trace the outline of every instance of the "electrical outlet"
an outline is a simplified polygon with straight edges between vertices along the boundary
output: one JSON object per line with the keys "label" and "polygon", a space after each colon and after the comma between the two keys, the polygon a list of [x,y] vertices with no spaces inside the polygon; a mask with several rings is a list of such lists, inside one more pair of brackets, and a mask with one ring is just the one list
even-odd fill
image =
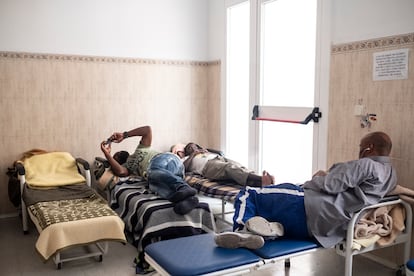
{"label": "electrical outlet", "polygon": [[365,112],[365,107],[362,105],[355,105],[354,108],[354,115],[357,116],[362,116],[366,115]]}

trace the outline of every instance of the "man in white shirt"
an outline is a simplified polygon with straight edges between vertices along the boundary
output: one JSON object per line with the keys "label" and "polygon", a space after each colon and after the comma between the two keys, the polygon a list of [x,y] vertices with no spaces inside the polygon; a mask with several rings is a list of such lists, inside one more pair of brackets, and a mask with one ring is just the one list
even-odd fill
{"label": "man in white shirt", "polygon": [[[177,147],[173,147],[173,151],[183,159],[184,165],[186,171],[195,173],[212,180],[231,180],[242,186],[261,187],[273,183],[274,178],[265,171],[264,171],[262,176],[257,174],[253,171],[243,166],[237,162],[226,158],[218,154],[211,152],[199,145],[191,142],[184,147],[184,151],[180,151]],[[263,177],[267,178],[264,181]]]}

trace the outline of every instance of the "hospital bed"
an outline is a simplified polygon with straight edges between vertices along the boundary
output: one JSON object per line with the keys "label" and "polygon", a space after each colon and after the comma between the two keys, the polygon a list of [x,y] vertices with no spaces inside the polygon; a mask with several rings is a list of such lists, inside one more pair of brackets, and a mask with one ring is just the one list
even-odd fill
{"label": "hospital bed", "polygon": [[117,213],[124,223],[128,241],[136,247],[138,252],[136,261],[138,266],[145,266],[144,254],[144,250],[148,245],[159,241],[202,234],[216,231],[216,225],[208,203],[200,202],[197,207],[185,215],[176,214],[173,209],[174,205],[172,202],[161,198],[150,191],[145,180],[137,176],[133,176],[118,178],[111,173],[109,164],[106,159],[99,157],[95,157],[94,172],[97,184],[106,195],[111,208]]}
{"label": "hospital bed", "polygon": [[108,205],[106,201],[91,187],[90,167],[88,162],[80,158],[75,159],[69,152],[37,152],[33,155],[15,162],[20,184],[21,196],[21,207],[23,232],[27,234],[28,230],[29,217],[39,233],[35,248],[45,262],[52,258],[57,268],[61,268],[63,262],[86,258],[96,258],[101,262],[108,249],[108,241],[114,241],[126,244],[126,238],[124,232],[124,223]]}
{"label": "hospital bed", "polygon": [[[244,248],[230,249],[216,247],[213,234],[206,234],[198,236],[188,237],[154,243],[145,248],[145,259],[160,275],[238,275],[264,269],[278,261],[285,260],[288,267],[290,258],[324,249],[316,241],[312,240],[296,240],[281,238],[271,241],[267,241],[262,248],[255,250],[249,250]],[[352,276],[353,256],[363,254],[382,248],[403,244],[403,263],[393,265],[397,273],[402,273],[405,264],[410,258],[410,246],[412,227],[412,212],[410,204],[398,198],[393,198],[365,208],[354,214],[348,226],[346,239],[334,247],[336,252],[345,258],[345,265],[344,270],[346,276]],[[354,237],[354,230],[359,219],[365,212],[385,206],[398,206],[399,203],[405,211],[405,226],[403,231],[390,243],[384,245],[372,244],[359,250],[353,249]],[[376,257],[375,259],[383,264],[388,262]]]}
{"label": "hospital bed", "polygon": [[226,208],[229,204],[233,204],[235,199],[241,188],[240,184],[230,181],[214,181],[193,173],[186,173],[185,180],[189,185],[197,190],[199,195],[205,196],[211,198],[221,201],[221,209],[219,213],[214,214],[216,218],[227,224],[232,224],[231,221],[226,220],[226,215],[230,214],[234,212],[233,208]]}
{"label": "hospital bed", "polygon": [[[235,199],[241,188],[241,186],[235,182],[230,180],[212,180],[204,177],[198,174],[190,172],[186,172],[185,181],[191,186],[197,190],[199,195],[205,196],[211,198],[216,199],[221,201],[221,209],[220,213],[214,214],[216,218],[227,224],[232,224],[231,221],[226,220],[226,215],[234,213],[231,207],[230,210],[226,209],[228,203],[233,204]],[[210,152],[215,153],[224,157],[224,152],[216,149],[208,148],[207,150]]]}

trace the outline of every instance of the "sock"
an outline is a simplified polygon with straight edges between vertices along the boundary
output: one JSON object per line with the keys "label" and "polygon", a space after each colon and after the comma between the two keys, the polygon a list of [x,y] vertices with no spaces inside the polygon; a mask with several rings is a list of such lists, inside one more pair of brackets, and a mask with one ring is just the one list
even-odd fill
{"label": "sock", "polygon": [[198,198],[194,196],[191,196],[181,201],[177,202],[173,209],[174,209],[174,212],[180,215],[184,215],[188,213],[196,207],[198,207],[197,206],[199,202]]}
{"label": "sock", "polygon": [[197,191],[193,188],[187,185],[180,187],[179,190],[174,193],[169,199],[171,202],[176,203],[181,201],[185,199],[196,195]]}

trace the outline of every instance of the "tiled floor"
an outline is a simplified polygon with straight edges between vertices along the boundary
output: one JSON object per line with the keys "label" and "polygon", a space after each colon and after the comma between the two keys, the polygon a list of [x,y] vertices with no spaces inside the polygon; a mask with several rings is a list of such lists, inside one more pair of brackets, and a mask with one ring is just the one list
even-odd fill
{"label": "tiled floor", "polygon": [[86,259],[63,263],[62,270],[57,270],[52,260],[44,263],[38,254],[35,250],[35,245],[38,234],[34,226],[30,225],[29,233],[24,236],[21,226],[20,218],[14,217],[12,218],[0,219],[0,275],[4,276],[9,275],[19,275],[42,276],[63,275],[67,276],[71,275],[75,276],[90,275],[135,275],[135,269],[133,266],[133,260],[136,255],[136,249],[130,245],[124,245],[120,243],[109,243],[109,249],[108,254],[104,256],[103,262],[98,262],[92,259]]}
{"label": "tiled floor", "polygon": [[[38,234],[32,224],[28,235],[23,235],[21,227],[21,223],[18,217],[0,219],[0,275],[43,275],[72,275],[76,276],[89,275],[135,275],[135,269],[133,265],[133,260],[136,255],[136,249],[130,245],[124,245],[117,243],[110,243],[108,254],[104,256],[103,262],[96,262],[95,260],[87,259],[64,263],[61,270],[56,270],[54,263],[51,261],[43,263],[39,256],[35,251],[34,247]],[[253,276],[288,275],[309,276],[307,275],[328,276],[344,275],[344,259],[336,254],[331,250],[323,250],[310,254],[296,257],[291,259],[291,268],[286,270],[282,261],[276,263],[265,269],[247,274]],[[395,271],[362,257],[358,256],[354,258],[354,275],[359,276],[388,276],[395,275]],[[218,223],[218,229],[228,229],[228,225]],[[212,207],[219,209],[220,205],[216,206],[212,204]]]}

